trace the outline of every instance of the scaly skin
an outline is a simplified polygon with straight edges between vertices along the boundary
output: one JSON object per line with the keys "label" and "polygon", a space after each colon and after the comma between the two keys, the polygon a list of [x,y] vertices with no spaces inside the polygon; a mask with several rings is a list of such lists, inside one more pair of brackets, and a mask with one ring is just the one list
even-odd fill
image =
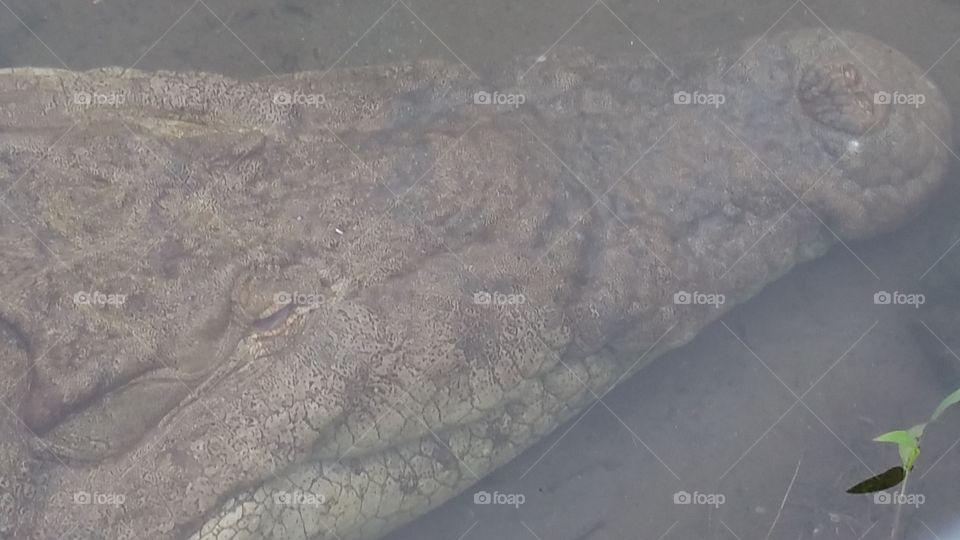
{"label": "scaly skin", "polygon": [[[940,94],[906,58],[864,35],[807,30],[766,37],[719,73],[715,59],[692,64],[678,81],[648,57],[604,65],[576,50],[543,61],[513,89],[527,98],[521,107],[473,104],[473,93],[484,89],[457,66],[428,62],[241,82],[210,74],[20,69],[0,71],[0,173],[4,196],[0,222],[0,429],[0,536],[11,538],[373,539],[448,499],[511,458],[652,358],[691,339],[700,329],[798,263],[820,255],[838,239],[864,238],[900,224],[918,211],[939,185],[946,166],[951,118]],[[673,104],[675,91],[724,94],[720,107]],[[680,290],[725,294],[720,307],[672,302]],[[875,90],[926,96],[920,107],[873,103]],[[127,295],[114,303],[74,301],[79,291]],[[522,295],[523,303],[477,303],[481,292]],[[274,101],[280,91],[296,97],[293,105]],[[110,504],[81,504],[85,493]]]}

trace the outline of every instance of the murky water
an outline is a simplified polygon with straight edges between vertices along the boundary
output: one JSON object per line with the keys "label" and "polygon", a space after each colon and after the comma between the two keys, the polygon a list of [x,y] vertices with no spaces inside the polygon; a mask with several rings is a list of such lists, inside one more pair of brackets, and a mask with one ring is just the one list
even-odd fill
{"label": "murky water", "polygon": [[[438,539],[552,539],[563,540],[731,538],[889,538],[895,509],[869,497],[844,494],[845,488],[897,461],[894,449],[869,441],[875,435],[923,421],[942,396],[959,385],[960,359],[951,353],[960,324],[960,309],[951,298],[937,299],[943,277],[933,270],[958,238],[958,159],[943,197],[912,224],[885,237],[836,248],[822,259],[801,267],[702,333],[691,345],[664,357],[622,385],[589,410],[456,499],[388,536],[389,540]],[[745,38],[771,31],[809,26],[856,30],[879,38],[928,70],[956,111],[960,111],[960,10],[957,2],[873,0],[789,2],[671,0],[630,2],[576,1],[477,2],[404,0],[397,2],[226,1],[6,0],[0,8],[0,62],[5,66],[52,66],[79,70],[110,65],[155,69],[216,71],[240,78],[434,57],[464,64],[482,78],[500,77],[522,58],[536,57],[557,44],[582,46],[599,57],[655,53],[669,66],[695,53],[728,50]],[[960,416],[956,412],[928,432],[908,492],[923,496],[922,504],[903,507],[901,539],[959,539],[956,489],[960,475]],[[870,299],[882,291],[925,291],[931,302],[921,308],[880,309]],[[475,504],[481,492],[523,497],[517,505]],[[932,359],[931,336],[947,351]],[[705,504],[684,504],[682,492]],[[935,320],[927,316],[932,305],[942,308]]]}

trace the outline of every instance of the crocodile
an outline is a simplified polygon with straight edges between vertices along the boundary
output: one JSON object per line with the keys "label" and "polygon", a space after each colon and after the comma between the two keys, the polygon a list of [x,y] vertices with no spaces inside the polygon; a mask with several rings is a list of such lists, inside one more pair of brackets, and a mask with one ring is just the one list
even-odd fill
{"label": "crocodile", "polygon": [[0,77],[0,537],[19,539],[307,539],[372,540],[441,504],[515,456],[661,354],[689,342],[700,330],[802,262],[817,258],[833,246],[891,230],[917,215],[943,182],[951,143],[951,117],[944,98],[924,72],[901,53],[863,34],[802,28],[749,40],[733,55],[693,57],[676,73],[652,55],[600,60],[580,49],[556,48],[496,85],[484,85],[465,65],[432,61],[289,74],[243,81],[212,73],[105,68],[82,72],[45,68],[8,68]]}

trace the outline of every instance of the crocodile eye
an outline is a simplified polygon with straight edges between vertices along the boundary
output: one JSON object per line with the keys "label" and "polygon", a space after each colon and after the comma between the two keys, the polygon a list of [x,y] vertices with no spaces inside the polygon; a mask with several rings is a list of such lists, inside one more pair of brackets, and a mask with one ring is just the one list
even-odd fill
{"label": "crocodile eye", "polygon": [[274,294],[274,304],[262,312],[248,324],[255,334],[270,335],[288,332],[283,328],[291,326],[291,322],[302,318],[304,314],[312,311],[324,304],[325,297],[321,294],[284,293]]}
{"label": "crocodile eye", "polygon": [[838,65],[815,65],[807,67],[802,73],[797,90],[797,97],[805,113],[819,123],[853,135],[862,135],[883,120],[888,112],[888,107],[874,102],[873,93],[868,90],[859,69],[850,63]]}
{"label": "crocodile eye", "polygon": [[839,67],[845,81],[849,87],[853,87],[858,86],[861,82],[861,75],[854,65],[847,63]]}
{"label": "crocodile eye", "polygon": [[260,332],[266,332],[274,329],[281,325],[290,315],[294,314],[295,303],[291,302],[284,305],[275,311],[267,315],[253,321],[251,325],[254,330]]}

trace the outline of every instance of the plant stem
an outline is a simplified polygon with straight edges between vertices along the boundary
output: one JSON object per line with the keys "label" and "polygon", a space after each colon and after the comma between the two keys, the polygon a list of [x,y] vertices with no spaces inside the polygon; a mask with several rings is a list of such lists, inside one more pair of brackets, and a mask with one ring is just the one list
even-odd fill
{"label": "plant stem", "polygon": [[898,537],[898,532],[903,504],[900,502],[905,500],[904,494],[909,476],[909,472],[907,472],[902,483],[899,497],[898,498],[896,510],[890,538],[894,540]]}

